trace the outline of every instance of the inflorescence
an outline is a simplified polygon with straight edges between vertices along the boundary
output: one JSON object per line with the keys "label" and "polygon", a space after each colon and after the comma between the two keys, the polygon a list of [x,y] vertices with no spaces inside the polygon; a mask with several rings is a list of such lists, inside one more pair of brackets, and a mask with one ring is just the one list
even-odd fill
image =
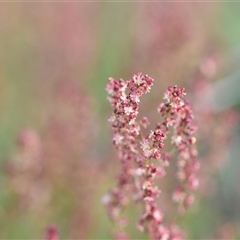
{"label": "inflorescence", "polygon": [[[197,160],[196,139],[194,135],[196,127],[192,125],[193,118],[193,113],[189,104],[184,98],[186,89],[175,86],[168,87],[163,98],[166,103],[161,103],[157,109],[161,116],[161,120],[149,134],[144,134],[149,124],[148,118],[137,119],[138,115],[140,99],[142,95],[149,93],[154,81],[150,76],[139,73],[127,81],[110,78],[107,87],[108,96],[113,112],[109,120],[111,122],[113,131],[113,143],[116,147],[121,165],[121,171],[117,177],[117,186],[102,198],[103,202],[107,210],[108,215],[115,224],[116,228],[114,237],[123,239],[125,235],[124,229],[127,224],[127,220],[121,214],[128,204],[132,201],[142,204],[144,210],[137,224],[137,228],[141,231],[146,231],[151,239],[171,240],[175,239],[183,239],[183,234],[174,222],[167,225],[164,222],[164,215],[159,206],[157,200],[160,196],[161,192],[156,183],[156,179],[163,178],[166,174],[166,167],[170,165],[171,160],[176,159],[177,171],[177,184],[172,194],[172,200],[177,203],[178,209],[178,214],[182,213],[194,202],[194,196],[191,192],[198,187],[199,182],[195,172],[199,169],[199,163]],[[172,146],[170,151],[165,151],[166,140],[171,137],[170,145]]]}

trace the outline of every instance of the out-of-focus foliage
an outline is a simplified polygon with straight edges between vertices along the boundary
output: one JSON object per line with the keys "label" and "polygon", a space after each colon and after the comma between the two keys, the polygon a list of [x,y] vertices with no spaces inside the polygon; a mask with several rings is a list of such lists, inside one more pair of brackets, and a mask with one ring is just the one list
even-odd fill
{"label": "out-of-focus foliage", "polygon": [[[230,108],[234,107],[238,111],[240,100],[238,92],[240,84],[238,68],[240,39],[240,3],[176,2],[98,2],[44,2],[0,3],[0,149],[0,239],[38,239],[44,237],[45,229],[53,224],[57,224],[61,239],[110,239],[113,226],[107,217],[101,202],[102,195],[110,188],[114,186],[114,178],[119,168],[117,156],[112,146],[110,126],[107,121],[110,110],[106,97],[105,86],[109,77],[128,79],[136,72],[144,72],[154,77],[155,82],[150,99],[144,99],[140,112],[155,121],[155,110],[166,86],[178,84],[186,88],[197,109],[203,108],[199,129],[201,134],[199,144],[200,156],[203,162],[201,174],[202,184],[194,205],[185,218],[178,220],[191,239],[239,239],[240,204],[239,173],[239,129],[235,113],[230,115]],[[136,231],[135,224],[139,217],[138,209],[134,208],[127,214],[131,217],[129,231],[135,239],[148,238]],[[163,184],[166,190],[174,177],[172,176]],[[214,106],[214,116],[208,114],[209,105]],[[230,130],[236,125],[235,137],[231,137]],[[160,203],[169,208],[163,197]]]}

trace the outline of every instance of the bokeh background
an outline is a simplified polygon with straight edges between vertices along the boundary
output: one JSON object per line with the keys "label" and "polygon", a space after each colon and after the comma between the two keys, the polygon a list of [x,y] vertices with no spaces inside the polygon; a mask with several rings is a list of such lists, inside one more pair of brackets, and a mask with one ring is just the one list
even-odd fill
{"label": "bokeh background", "polygon": [[[187,234],[188,239],[240,239],[240,158],[240,132],[238,116],[240,97],[240,74],[239,70],[240,56],[240,4],[232,2],[219,3],[203,2],[140,2],[136,1],[122,2],[64,2],[0,2],[0,180],[0,239],[44,239],[46,228],[54,224],[59,228],[60,239],[110,239],[113,226],[107,217],[100,199],[114,184],[119,165],[116,152],[112,144],[110,125],[107,120],[111,110],[107,98],[105,87],[109,77],[128,79],[135,73],[142,72],[154,78],[155,82],[151,94],[144,99],[141,111],[155,122],[157,119],[156,108],[161,99],[166,86],[177,84],[186,88],[196,114],[199,130],[199,139],[198,144],[202,166],[200,173],[200,187],[196,202],[186,215],[180,219],[179,223]],[[130,210],[131,222],[129,230],[132,239],[145,239],[145,236],[137,232],[134,226],[140,214],[134,207]],[[162,206],[167,212],[169,208],[163,194]],[[174,176],[162,180],[170,183]],[[168,192],[167,183],[162,188]]]}

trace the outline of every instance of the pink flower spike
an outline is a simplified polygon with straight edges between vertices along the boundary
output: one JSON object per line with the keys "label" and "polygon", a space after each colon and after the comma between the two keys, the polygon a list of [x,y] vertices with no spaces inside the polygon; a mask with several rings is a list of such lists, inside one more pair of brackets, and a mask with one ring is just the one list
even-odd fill
{"label": "pink flower spike", "polygon": [[[125,223],[123,224],[121,213],[127,206],[132,201],[143,205],[144,210],[136,227],[141,231],[147,231],[151,239],[160,239],[164,240],[183,239],[182,234],[177,227],[163,226],[164,217],[158,205],[158,199],[161,195],[161,191],[158,187],[156,180],[164,177],[166,174],[165,168],[170,164],[170,160],[176,156],[177,162],[177,167],[178,187],[173,191],[172,200],[178,204],[178,212],[184,212],[193,201],[193,196],[190,192],[198,187],[198,179],[196,175],[199,165],[197,160],[196,139],[193,135],[196,127],[191,125],[193,118],[193,113],[189,105],[184,98],[186,89],[175,86],[169,86],[167,90],[164,94],[165,103],[161,103],[157,109],[161,114],[162,120],[147,134],[142,130],[150,124],[147,116],[138,121],[139,108],[141,96],[149,92],[153,84],[153,79],[147,75],[139,73],[133,76],[130,80],[126,81],[110,78],[107,87],[108,97],[113,111],[110,120],[113,131],[113,142],[117,150],[121,166],[121,172],[118,174],[116,187],[103,198],[103,203],[110,218],[115,222],[116,229],[116,236],[124,234]],[[164,141],[170,137],[172,148],[169,152],[164,150],[165,146]]]}

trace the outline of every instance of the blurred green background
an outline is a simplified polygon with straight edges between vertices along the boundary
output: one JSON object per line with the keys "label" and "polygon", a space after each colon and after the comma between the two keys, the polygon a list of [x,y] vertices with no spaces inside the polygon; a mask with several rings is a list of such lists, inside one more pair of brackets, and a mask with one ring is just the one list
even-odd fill
{"label": "blurred green background", "polygon": [[[166,86],[178,84],[188,89],[190,93],[195,80],[195,74],[201,63],[208,56],[217,56],[219,67],[210,84],[216,96],[215,105],[217,116],[233,108],[238,112],[240,100],[240,74],[238,69],[240,61],[240,4],[231,2],[220,3],[202,2],[104,2],[89,2],[30,2],[0,3],[0,158],[0,239],[43,239],[46,228],[53,223],[58,226],[61,239],[110,239],[112,226],[101,204],[101,198],[109,188],[114,186],[114,177],[118,168],[116,153],[111,143],[111,129],[107,121],[110,111],[105,89],[109,77],[128,79],[135,73],[142,72],[155,78],[155,86],[143,107],[144,114],[152,116]],[[209,172],[211,183],[206,183],[209,188],[210,194],[203,197],[200,193],[193,207],[181,220],[180,224],[188,234],[189,239],[239,239],[240,221],[239,154],[239,128],[237,123],[232,137],[227,144],[215,142],[216,148],[227,148],[216,157],[224,160],[222,166]],[[132,218],[130,230],[133,239],[145,239],[144,235],[138,233],[134,226],[139,214],[136,208],[131,214]],[[223,125],[223,131],[230,132],[233,126]],[[215,186],[211,194],[211,184]]]}

